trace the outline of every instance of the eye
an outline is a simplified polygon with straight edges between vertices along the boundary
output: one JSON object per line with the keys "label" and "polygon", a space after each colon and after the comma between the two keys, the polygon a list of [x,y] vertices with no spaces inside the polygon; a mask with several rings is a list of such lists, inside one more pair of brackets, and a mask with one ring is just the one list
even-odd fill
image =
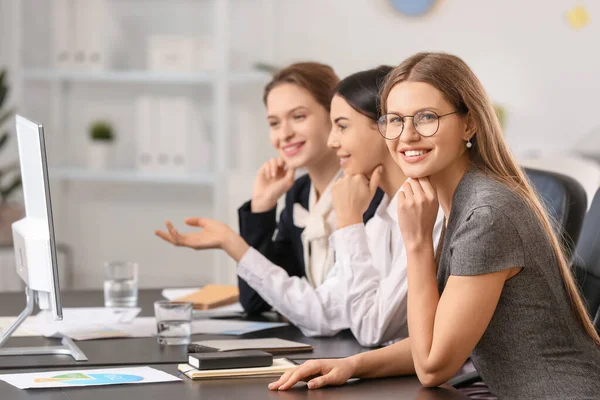
{"label": "eye", "polygon": [[337,124],[338,127],[341,132],[345,131],[347,128],[347,126],[342,124]]}
{"label": "eye", "polygon": [[396,115],[389,115],[388,118],[388,123],[393,124],[403,123],[402,122],[402,118]]}
{"label": "eye", "polygon": [[277,121],[270,121],[269,124],[270,127],[273,128],[274,128],[279,125],[279,122]]}
{"label": "eye", "polygon": [[295,120],[300,121],[305,119],[307,117],[303,114],[298,114],[293,117],[294,119]]}
{"label": "eye", "polygon": [[428,111],[423,111],[418,114],[418,122],[421,123],[426,123],[435,121],[438,117],[437,116],[434,112]]}

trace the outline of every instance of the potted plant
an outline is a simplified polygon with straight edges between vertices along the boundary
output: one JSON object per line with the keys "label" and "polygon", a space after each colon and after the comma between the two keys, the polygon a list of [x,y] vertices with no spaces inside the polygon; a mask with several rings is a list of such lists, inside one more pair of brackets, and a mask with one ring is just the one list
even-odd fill
{"label": "potted plant", "polygon": [[106,121],[96,121],[91,124],[89,129],[90,149],[88,160],[88,164],[91,169],[98,170],[107,169],[109,152],[111,145],[115,138],[115,137],[112,125]]}
{"label": "potted plant", "polygon": [[[18,163],[14,162],[0,167],[0,247],[12,245],[12,223],[23,217],[24,214],[22,205],[10,202],[12,195],[19,190],[22,184]],[[13,115],[13,110],[10,109],[2,111],[3,106],[8,96],[9,88],[7,82],[7,76],[6,69],[0,69],[0,129],[4,126]],[[5,148],[9,141],[10,135],[9,131],[5,131],[0,134],[0,151]]]}

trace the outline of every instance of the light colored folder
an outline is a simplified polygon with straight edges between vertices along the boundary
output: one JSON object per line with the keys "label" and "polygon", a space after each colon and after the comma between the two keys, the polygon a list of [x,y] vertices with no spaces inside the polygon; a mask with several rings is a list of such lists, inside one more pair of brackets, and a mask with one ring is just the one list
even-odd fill
{"label": "light colored folder", "polygon": [[205,310],[228,305],[238,302],[239,298],[239,290],[237,286],[208,284],[203,287],[203,288],[198,291],[183,297],[176,299],[176,301],[181,301],[192,302],[195,309]]}
{"label": "light colored folder", "polygon": [[290,361],[284,358],[274,359],[272,366],[265,367],[245,368],[230,369],[208,370],[198,370],[188,364],[178,364],[178,370],[183,373],[189,378],[194,380],[199,379],[207,379],[234,378],[267,377],[271,376],[276,377],[280,376],[288,370],[296,367],[297,365]]}

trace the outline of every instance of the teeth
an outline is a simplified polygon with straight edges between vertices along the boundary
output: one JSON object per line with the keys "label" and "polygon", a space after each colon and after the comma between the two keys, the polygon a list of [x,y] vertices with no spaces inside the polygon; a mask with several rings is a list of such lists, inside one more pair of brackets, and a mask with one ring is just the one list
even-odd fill
{"label": "teeth", "polygon": [[424,154],[427,152],[424,150],[408,150],[410,151],[405,151],[405,155],[409,157],[419,156]]}

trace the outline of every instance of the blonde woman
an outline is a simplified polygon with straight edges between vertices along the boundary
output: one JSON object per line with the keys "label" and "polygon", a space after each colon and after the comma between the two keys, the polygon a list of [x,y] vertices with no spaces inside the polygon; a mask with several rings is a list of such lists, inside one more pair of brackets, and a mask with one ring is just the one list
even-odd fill
{"label": "blonde woman", "polygon": [[[309,388],[343,384],[351,377],[366,378],[416,374],[424,386],[438,386],[456,375],[469,356],[492,392],[500,398],[523,399],[597,399],[600,370],[600,340],[586,312],[562,250],[540,202],[527,179],[509,151],[490,100],[478,79],[459,57],[440,53],[420,53],[411,57],[391,72],[382,92],[383,115],[379,121],[379,130],[388,141],[388,147],[396,162],[410,179],[403,187],[403,194],[398,201],[399,225],[407,251],[408,271],[408,338],[388,347],[340,360],[313,360],[284,375],[269,388],[284,390],[307,378]],[[432,232],[439,204],[448,221],[435,255]]]}

